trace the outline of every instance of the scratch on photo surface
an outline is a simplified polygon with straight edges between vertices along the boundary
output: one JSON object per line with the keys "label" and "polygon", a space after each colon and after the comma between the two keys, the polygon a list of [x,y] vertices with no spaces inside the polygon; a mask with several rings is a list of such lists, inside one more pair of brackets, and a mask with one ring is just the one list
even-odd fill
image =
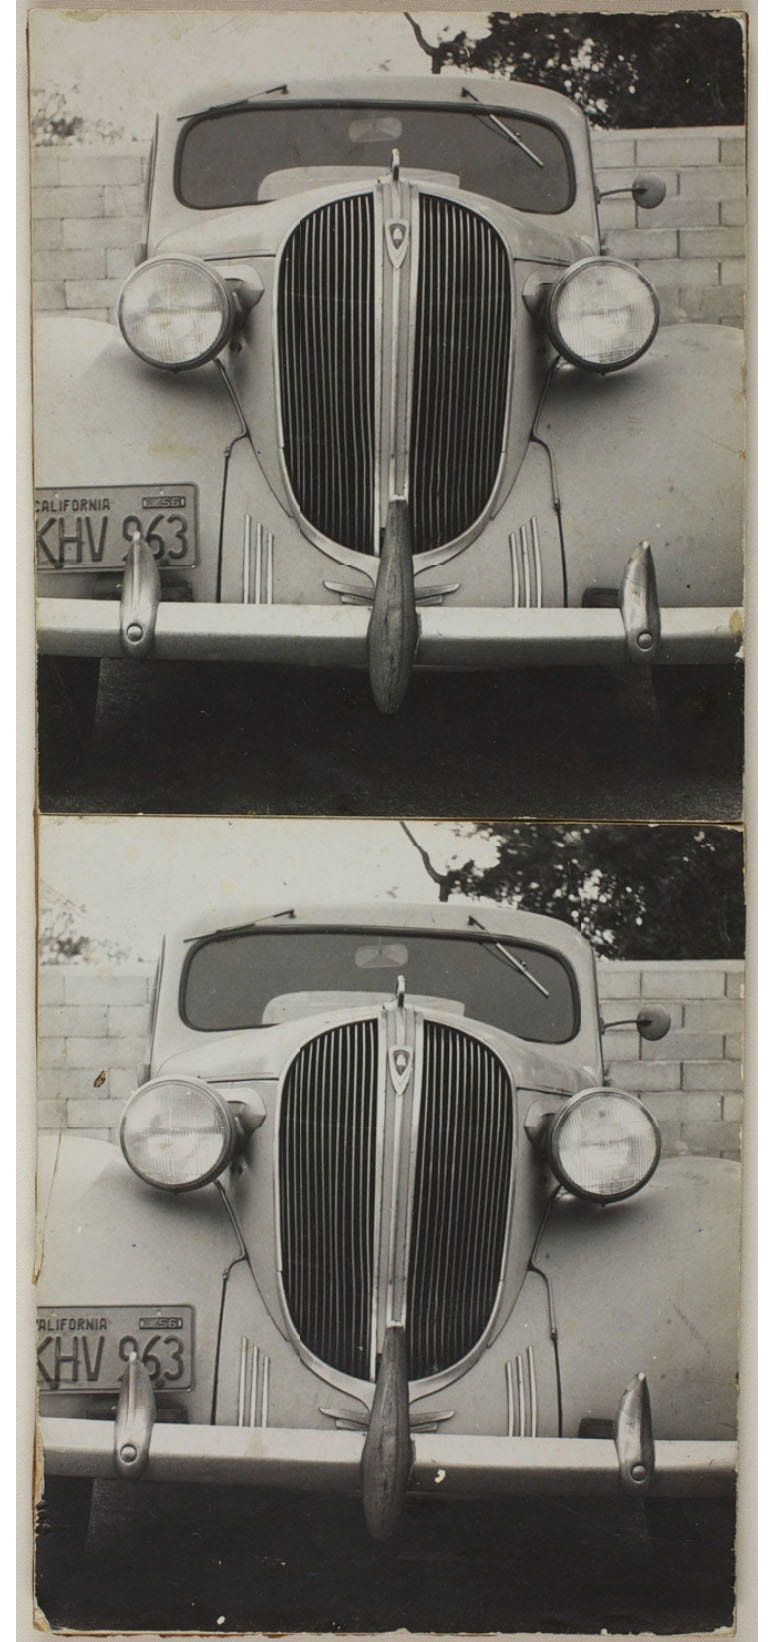
{"label": "scratch on photo surface", "polygon": [[37,1285],[42,1267],[45,1253],[46,1225],[50,1203],[59,1165],[64,1128],[60,1126],[57,1137],[57,1143],[53,1169],[47,1191],[46,1203],[42,1218],[36,1230],[36,1239],[33,1268],[33,1283]]}

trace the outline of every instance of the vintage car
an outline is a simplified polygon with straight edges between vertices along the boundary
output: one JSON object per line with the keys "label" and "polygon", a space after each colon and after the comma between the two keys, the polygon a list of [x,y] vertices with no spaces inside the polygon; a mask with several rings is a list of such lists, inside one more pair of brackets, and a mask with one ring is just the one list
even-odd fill
{"label": "vintage car", "polygon": [[[739,331],[697,324],[658,328],[658,298],[647,278],[602,245],[587,123],[574,102],[532,85],[448,73],[440,78],[245,87],[200,98],[188,94],[159,122],[151,161],[144,239],[118,301],[118,325],[66,316],[37,324],[35,475],[42,711],[58,692],[80,737],[88,737],[102,657],[196,658],[364,667],[382,712],[398,709],[414,668],[497,669],[566,662],[650,667],[665,711],[731,690],[742,640],[742,357]],[[644,173],[623,189],[644,209],[660,204],[661,179]]]}
{"label": "vintage car", "polygon": [[[606,1496],[619,1501],[717,1500],[735,1488],[739,1174],[733,1162],[695,1157],[660,1159],[660,1131],[646,1104],[607,1082],[593,952],[576,930],[552,918],[472,904],[285,912],[236,925],[190,921],[166,940],[158,969],[148,1059],[122,1117],[119,1145],[69,1134],[44,1137],[39,1182],[42,1260],[38,1286],[39,1427],[47,1490],[40,1541],[42,1561],[85,1529],[93,1478],[216,1484],[360,1496],[369,1534],[390,1537],[407,1497]],[[670,1028],[664,1009],[644,1004],[636,1019],[610,1023],[656,1040]]]}

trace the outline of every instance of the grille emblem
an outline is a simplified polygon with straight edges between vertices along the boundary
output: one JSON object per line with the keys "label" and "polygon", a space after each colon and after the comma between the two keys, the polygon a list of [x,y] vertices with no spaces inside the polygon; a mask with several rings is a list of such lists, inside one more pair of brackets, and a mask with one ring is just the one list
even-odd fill
{"label": "grille emblem", "polygon": [[395,1091],[398,1097],[404,1093],[408,1085],[412,1071],[413,1051],[405,1046],[393,1046],[389,1051],[389,1064],[391,1079]]}
{"label": "grille emblem", "polygon": [[402,219],[389,219],[385,225],[385,230],[388,253],[392,264],[395,268],[400,268],[405,258],[409,244],[409,223]]}

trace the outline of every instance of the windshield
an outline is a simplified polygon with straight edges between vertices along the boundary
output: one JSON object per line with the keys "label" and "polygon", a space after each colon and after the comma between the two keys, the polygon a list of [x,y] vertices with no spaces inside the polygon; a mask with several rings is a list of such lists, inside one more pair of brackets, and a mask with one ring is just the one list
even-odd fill
{"label": "windshield", "polygon": [[384,104],[374,107],[356,104],[244,107],[197,117],[183,129],[177,156],[176,189],[182,203],[198,209],[250,205],[338,180],[369,180],[389,170],[394,150],[398,150],[402,171],[430,173],[444,182],[526,211],[553,214],[566,210],[573,200],[573,179],[570,156],[564,139],[557,128],[531,117],[500,111],[494,116],[483,105],[471,103],[450,109]]}
{"label": "windshield", "polygon": [[421,1007],[443,1009],[484,1022],[530,1041],[561,1044],[574,1036],[578,1028],[578,994],[573,974],[555,952],[524,943],[457,935],[395,934],[366,929],[248,931],[208,937],[191,948],[181,979],[180,1009],[183,1020],[196,1030],[221,1032],[266,1026],[319,1011],[391,1001],[400,975],[405,979],[407,1001]]}

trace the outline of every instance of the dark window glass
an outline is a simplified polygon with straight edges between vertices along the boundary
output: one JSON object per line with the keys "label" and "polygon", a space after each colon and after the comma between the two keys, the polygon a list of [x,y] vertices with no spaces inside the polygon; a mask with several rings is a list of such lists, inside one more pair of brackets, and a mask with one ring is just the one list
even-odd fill
{"label": "dark window glass", "polygon": [[467,937],[362,931],[238,932],[209,938],[193,946],[184,968],[181,986],[181,1013],[187,1024],[199,1030],[221,1032],[269,1025],[333,1009],[391,1001],[399,974],[404,976],[408,1001],[425,1007],[447,1009],[532,1041],[561,1044],[575,1035],[578,1019],[578,996],[574,978],[566,964],[552,951],[513,941],[496,942]]}
{"label": "dark window glass", "polygon": [[262,202],[326,182],[370,180],[388,171],[394,149],[399,151],[402,170],[440,173],[447,182],[522,210],[552,214],[566,210],[573,199],[573,179],[567,146],[556,128],[527,116],[499,112],[497,120],[518,137],[530,156],[495,125],[484,109],[466,105],[457,109],[350,105],[245,108],[199,117],[183,130],[178,154],[177,191],[183,203],[195,208],[221,208]]}

